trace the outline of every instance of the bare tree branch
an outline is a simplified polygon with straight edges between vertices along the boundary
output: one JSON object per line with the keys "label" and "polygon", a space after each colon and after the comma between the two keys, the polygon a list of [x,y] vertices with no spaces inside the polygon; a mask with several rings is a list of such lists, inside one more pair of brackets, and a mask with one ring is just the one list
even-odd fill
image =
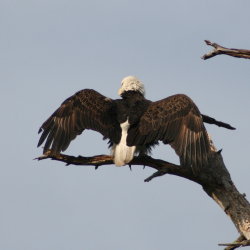
{"label": "bare tree branch", "polygon": [[205,42],[206,44],[211,46],[215,48],[210,52],[204,55],[203,55],[202,59],[204,59],[205,60],[215,56],[220,55],[222,54],[231,56],[241,58],[250,59],[250,50],[243,49],[227,48],[220,45],[216,43],[213,43],[208,40],[205,40]]}
{"label": "bare tree branch", "polygon": [[231,250],[241,247],[250,246],[250,240],[246,240],[244,236],[241,235],[237,240],[232,243],[222,243],[217,245],[222,246],[228,246],[224,249],[227,250]]}
{"label": "bare tree branch", "polygon": [[[130,162],[130,165],[138,165],[147,166],[159,170],[146,179],[145,182],[152,180],[153,178],[167,174],[172,174],[189,179],[194,181],[194,177],[192,173],[191,169],[187,169],[175,164],[164,161],[159,159],[155,159],[149,156],[145,155],[144,156],[136,157]],[[95,166],[96,170],[100,166],[105,165],[109,165],[113,164],[113,160],[112,156],[108,155],[99,155],[90,157],[86,157],[80,156],[76,157],[63,154],[59,154],[55,155],[50,153],[48,150],[47,153],[35,159],[38,160],[50,159],[64,162],[67,165],[76,165],[91,166]]]}
{"label": "bare tree branch", "polygon": [[[223,244],[217,244],[220,246],[228,246],[223,250],[233,250],[239,247],[242,247],[240,246],[235,246],[235,245],[233,246],[229,244],[233,244],[231,243],[225,243]],[[247,239],[243,236],[245,235],[240,235],[233,243],[239,243],[246,240]]]}
{"label": "bare tree branch", "polygon": [[[218,244],[219,246],[223,246],[221,245],[226,246],[224,245],[228,246],[223,250],[233,250],[241,246],[229,246],[225,244]],[[232,243],[238,243],[243,241],[247,239],[242,235],[241,235]]]}
{"label": "bare tree branch", "polygon": [[[244,235],[245,239],[250,240],[250,205],[245,196],[247,195],[239,193],[233,182],[228,171],[225,166],[221,155],[221,151],[217,152],[214,152],[210,160],[209,166],[202,169],[201,173],[197,176],[194,176],[191,168],[184,167],[158,159],[155,159],[149,156],[145,156],[135,157],[130,163],[130,165],[139,165],[151,167],[157,170],[156,172],[145,180],[146,182],[150,181],[154,178],[167,174],[176,175],[193,181],[201,185],[206,193],[217,203],[230,218],[241,235]],[[64,162],[68,165],[90,165],[95,166],[96,170],[100,166],[113,164],[113,160],[111,156],[105,155],[99,155],[91,157],[85,157],[81,156],[75,157],[62,154],[57,155],[53,155],[49,152],[46,154],[35,159],[39,160],[50,159]]]}

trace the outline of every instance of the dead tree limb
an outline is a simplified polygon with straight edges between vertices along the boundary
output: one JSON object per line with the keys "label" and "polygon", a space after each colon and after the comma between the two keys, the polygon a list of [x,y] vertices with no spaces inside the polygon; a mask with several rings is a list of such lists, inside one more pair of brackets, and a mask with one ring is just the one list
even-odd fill
{"label": "dead tree limb", "polygon": [[227,55],[235,57],[240,58],[250,59],[250,50],[243,49],[227,48],[220,45],[216,43],[213,43],[208,40],[205,40],[205,43],[210,46],[214,47],[214,49],[210,52],[204,55],[202,55],[204,56],[201,58],[205,60],[221,54]]}
{"label": "dead tree limb", "polygon": [[[140,165],[153,168],[158,171],[153,174],[144,181],[151,181],[153,178],[167,174],[176,175],[193,181],[201,185],[206,193],[217,203],[230,218],[241,235],[243,235],[245,240],[246,240],[250,240],[250,205],[245,196],[247,195],[239,193],[233,182],[228,171],[225,166],[220,151],[218,152],[214,152],[210,160],[209,167],[203,168],[201,172],[198,176],[194,176],[191,168],[187,168],[158,159],[155,159],[149,156],[145,156],[135,157],[130,163],[130,165]],[[91,157],[85,157],[81,156],[75,157],[62,154],[54,155],[49,153],[35,159],[39,160],[50,159],[64,162],[67,165],[90,165],[95,166],[96,170],[100,166],[113,164],[113,160],[111,156],[105,155],[99,155]]]}
{"label": "dead tree limb", "polygon": [[[233,245],[229,246],[229,245],[225,243],[226,244],[217,244],[220,246],[228,246],[223,250],[233,250],[239,247],[240,246],[231,246]],[[232,243],[239,243],[247,239],[242,235],[241,235]]]}
{"label": "dead tree limb", "polygon": [[250,240],[246,240],[244,236],[242,234],[237,240],[231,243],[227,243],[217,244],[220,246],[228,246],[224,249],[227,250],[232,250],[237,248],[240,247],[250,246]]}

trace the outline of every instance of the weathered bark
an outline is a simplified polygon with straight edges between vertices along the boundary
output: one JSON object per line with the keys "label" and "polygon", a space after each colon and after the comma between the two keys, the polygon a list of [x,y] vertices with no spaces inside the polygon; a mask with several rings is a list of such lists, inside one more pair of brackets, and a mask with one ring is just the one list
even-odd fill
{"label": "weathered bark", "polygon": [[[193,181],[201,185],[206,193],[217,203],[230,218],[239,232],[241,234],[248,240],[250,240],[250,205],[244,194],[239,193],[232,180],[229,173],[224,164],[220,151],[218,152],[214,152],[210,160],[209,167],[203,168],[201,172],[198,176],[194,176],[191,168],[186,168],[161,160],[147,156],[135,157],[130,163],[130,165],[141,165],[153,168],[157,170],[154,174],[144,181],[149,181],[156,177],[167,174],[176,175]],[[102,165],[109,165],[113,164],[113,160],[111,156],[105,155],[101,155],[90,157],[84,157],[80,156],[76,157],[61,154],[57,155],[53,155],[49,154],[36,158],[39,160],[50,158],[51,159],[64,162],[68,165],[72,164],[75,165],[93,165],[97,168]]]}
{"label": "weathered bark", "polygon": [[213,43],[207,40],[205,40],[206,44],[211,46],[215,49],[205,55],[201,58],[205,60],[215,56],[217,55],[221,55],[222,54],[231,56],[241,58],[250,59],[250,50],[242,49],[229,48],[223,47],[220,45],[216,43]]}
{"label": "weathered bark", "polygon": [[[218,169],[225,169],[226,171],[222,176],[223,184],[220,188],[214,188],[210,192],[210,186],[207,188],[203,185],[204,190],[220,205],[227,214],[231,218],[239,232],[242,233],[238,239],[234,243],[218,244],[224,246],[229,246],[224,250],[230,250],[235,249],[242,246],[250,246],[250,218],[249,204],[245,197],[245,194],[240,194],[231,180],[229,173],[226,174],[227,170],[222,159],[214,163],[221,165]],[[250,59],[250,50],[243,49],[227,48],[215,43],[205,40],[205,43],[210,46],[215,47],[212,51],[204,55],[202,59],[206,60],[215,56],[223,54],[239,58]],[[223,178],[227,176],[227,178]]]}

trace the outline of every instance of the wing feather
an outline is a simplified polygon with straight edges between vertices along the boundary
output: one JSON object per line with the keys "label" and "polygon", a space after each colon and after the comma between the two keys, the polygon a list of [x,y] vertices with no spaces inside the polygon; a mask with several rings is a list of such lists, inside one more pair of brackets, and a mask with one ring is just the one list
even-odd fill
{"label": "wing feather", "polygon": [[86,129],[90,129],[101,133],[105,138],[109,138],[112,142],[118,143],[120,139],[120,127],[115,117],[116,108],[115,101],[107,98],[94,90],[89,89],[85,89],[78,92],[64,101],[58,109],[44,122],[38,132],[42,133],[37,146],[41,146],[45,141],[44,148],[44,154],[48,149],[55,153],[59,153],[62,151],[66,150],[72,140],[76,138],[76,136],[81,134]]}
{"label": "wing feather", "polygon": [[181,164],[191,166],[194,172],[198,172],[201,167],[207,164],[208,158],[210,151],[209,142],[206,130],[203,123],[202,117],[197,107],[191,99],[185,95],[175,95],[156,102],[152,102],[141,118],[137,128],[130,129],[127,141],[129,146],[134,145],[141,145],[150,144],[160,140],[167,144],[171,145],[179,156]]}

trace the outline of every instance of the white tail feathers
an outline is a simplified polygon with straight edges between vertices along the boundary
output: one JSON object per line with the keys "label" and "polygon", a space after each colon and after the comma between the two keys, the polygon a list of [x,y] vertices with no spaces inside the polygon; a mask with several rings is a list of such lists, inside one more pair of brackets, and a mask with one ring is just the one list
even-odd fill
{"label": "white tail feathers", "polygon": [[128,121],[124,122],[125,123],[120,124],[122,131],[121,139],[119,143],[119,144],[113,146],[113,152],[114,162],[116,166],[121,166],[125,165],[131,161],[133,159],[136,148],[135,146],[127,146],[126,141],[127,135],[127,131],[129,127],[129,125]]}
{"label": "white tail feathers", "polygon": [[130,147],[126,145],[119,143],[119,144],[115,146],[113,152],[114,162],[116,166],[121,166],[125,165],[131,161],[133,159],[135,150],[136,147],[134,146]]}

